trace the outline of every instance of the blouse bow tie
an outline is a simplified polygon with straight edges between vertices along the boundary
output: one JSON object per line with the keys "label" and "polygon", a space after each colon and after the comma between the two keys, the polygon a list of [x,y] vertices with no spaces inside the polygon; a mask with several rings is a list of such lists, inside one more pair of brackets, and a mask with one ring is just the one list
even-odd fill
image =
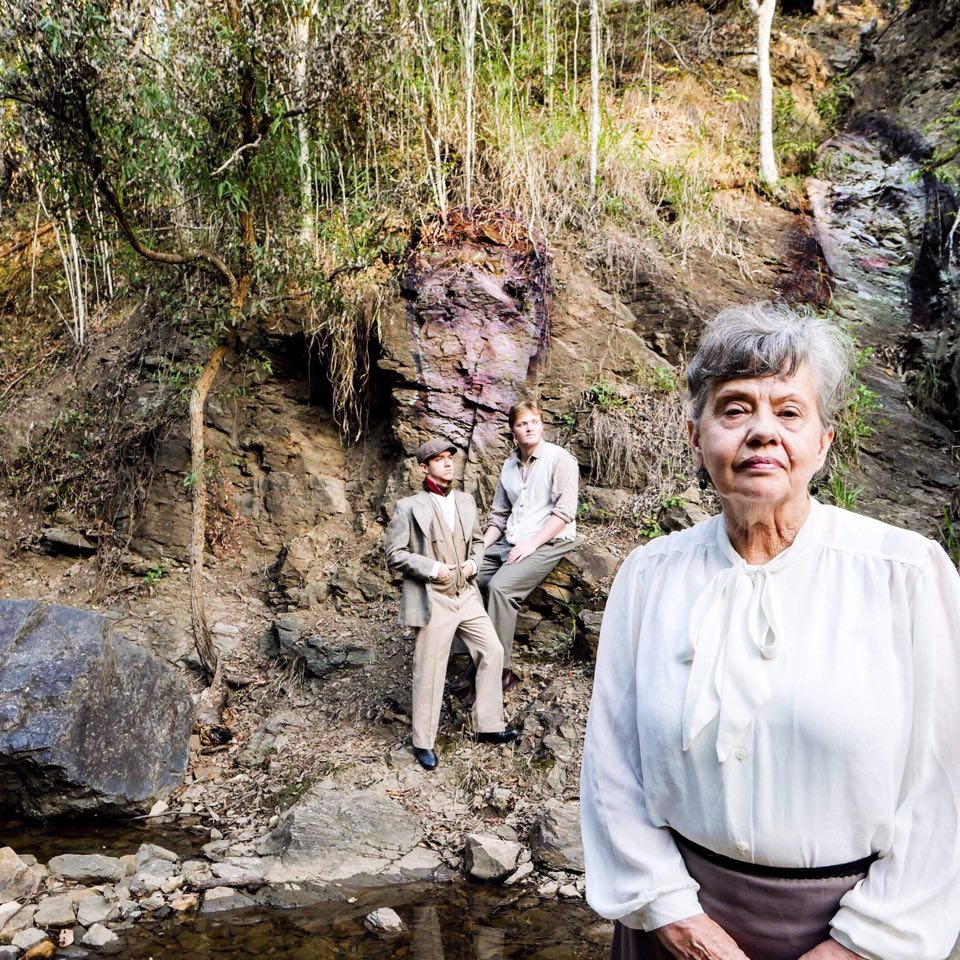
{"label": "blouse bow tie", "polygon": [[687,658],[692,661],[683,710],[683,750],[687,751],[693,741],[714,718],[720,716],[715,750],[721,763],[738,747],[757,713],[770,698],[770,681],[768,661],[776,657],[782,632],[780,615],[770,571],[764,567],[750,567],[741,560],[714,576],[694,603],[690,617],[691,649]]}

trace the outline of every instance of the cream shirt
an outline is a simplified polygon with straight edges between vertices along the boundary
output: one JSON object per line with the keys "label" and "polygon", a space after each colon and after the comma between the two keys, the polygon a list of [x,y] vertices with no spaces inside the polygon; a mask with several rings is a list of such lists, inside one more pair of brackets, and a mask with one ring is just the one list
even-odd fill
{"label": "cream shirt", "polygon": [[950,952],[960,928],[960,577],[941,547],[917,534],[811,501],[811,511],[791,547],[763,566],[749,566],[732,548],[720,516],[632,551],[617,575],[605,609],[584,753],[580,797],[589,902],[599,914],[645,931],[700,913],[696,883],[689,877],[667,827],[718,853],[750,862],[791,867],[829,866],[879,853],[866,878],[843,897],[830,932],[841,944],[871,960],[941,960]]}

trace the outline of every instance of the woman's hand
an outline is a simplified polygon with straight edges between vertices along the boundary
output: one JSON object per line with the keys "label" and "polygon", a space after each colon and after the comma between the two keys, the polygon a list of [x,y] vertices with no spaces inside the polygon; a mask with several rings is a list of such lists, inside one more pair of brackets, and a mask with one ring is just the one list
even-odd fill
{"label": "woman's hand", "polygon": [[[747,960],[746,956],[729,934],[718,924],[705,914],[701,914],[668,924],[653,932],[670,953],[679,960]],[[812,960],[831,960],[826,957],[819,957]],[[807,960],[812,957],[812,951],[806,955]]]}
{"label": "woman's hand", "polygon": [[798,960],[864,960],[861,956],[843,946],[833,938],[828,938],[801,956]]}

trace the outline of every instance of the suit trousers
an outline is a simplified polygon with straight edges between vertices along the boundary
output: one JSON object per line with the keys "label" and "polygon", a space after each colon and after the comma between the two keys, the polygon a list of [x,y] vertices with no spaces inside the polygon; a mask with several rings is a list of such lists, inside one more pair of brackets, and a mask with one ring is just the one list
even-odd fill
{"label": "suit trousers", "polygon": [[481,568],[477,576],[477,583],[487,594],[486,608],[503,648],[504,668],[510,665],[519,605],[545,578],[553,569],[563,556],[575,547],[575,541],[555,539],[539,547],[533,554],[516,564],[507,564],[505,560],[514,546],[502,538],[486,550]]}
{"label": "suit trousers", "polygon": [[504,730],[501,679],[503,652],[495,630],[484,608],[479,591],[474,584],[468,584],[464,592],[453,595],[430,588],[431,616],[427,625],[417,630],[414,659],[412,705],[413,718],[412,741],[414,747],[433,749],[439,723],[446,670],[452,642],[455,636],[464,643],[477,668],[476,693],[473,715],[475,732],[490,732]]}

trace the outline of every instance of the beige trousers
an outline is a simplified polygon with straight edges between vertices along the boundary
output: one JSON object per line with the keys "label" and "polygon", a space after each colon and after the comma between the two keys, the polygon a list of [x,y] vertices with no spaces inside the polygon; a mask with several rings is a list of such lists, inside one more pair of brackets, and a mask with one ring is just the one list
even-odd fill
{"label": "beige trousers", "polygon": [[481,568],[477,576],[477,582],[487,595],[486,608],[504,650],[504,667],[510,666],[519,605],[550,573],[564,555],[574,548],[576,541],[555,539],[539,547],[533,554],[516,564],[507,564],[506,559],[513,547],[504,537],[486,549]]}
{"label": "beige trousers", "polygon": [[418,629],[414,658],[412,704],[413,720],[412,741],[414,748],[433,749],[439,723],[446,670],[452,642],[455,636],[464,643],[477,668],[476,685],[476,700],[473,712],[475,732],[492,732],[504,729],[501,681],[503,651],[490,619],[485,610],[477,587],[471,584],[459,595],[447,595],[431,588],[431,616],[427,625]]}

